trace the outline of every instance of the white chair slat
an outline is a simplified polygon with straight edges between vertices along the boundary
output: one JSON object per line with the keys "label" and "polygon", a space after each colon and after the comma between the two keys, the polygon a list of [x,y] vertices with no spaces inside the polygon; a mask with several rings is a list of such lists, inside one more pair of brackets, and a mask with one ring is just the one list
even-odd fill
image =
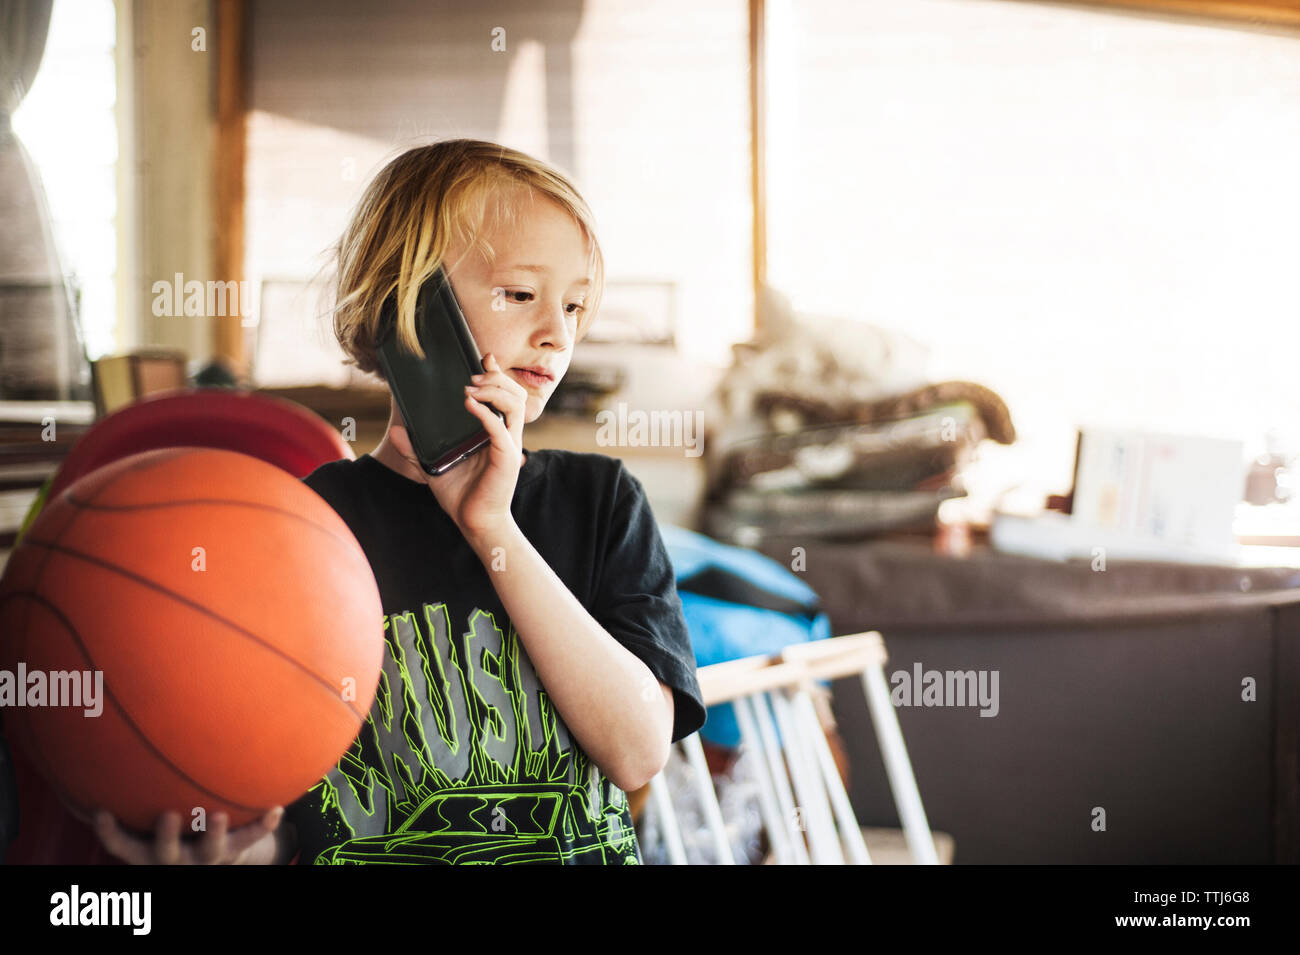
{"label": "white chair slat", "polygon": [[[872,722],[912,858],[919,864],[938,864],[938,857],[882,668],[888,658],[879,632],[871,631],[789,646],[776,655],[751,657],[702,668],[697,675],[706,705],[732,702],[741,735],[743,753],[752,758],[760,816],[777,864],[869,864],[873,863],[833,757],[810,690],[819,681],[854,675],[861,676]],[[723,864],[735,864],[736,856],[698,734],[678,742],[686,759],[716,858]],[[650,783],[651,801],[671,864],[686,864],[688,857],[670,793],[661,773]]]}

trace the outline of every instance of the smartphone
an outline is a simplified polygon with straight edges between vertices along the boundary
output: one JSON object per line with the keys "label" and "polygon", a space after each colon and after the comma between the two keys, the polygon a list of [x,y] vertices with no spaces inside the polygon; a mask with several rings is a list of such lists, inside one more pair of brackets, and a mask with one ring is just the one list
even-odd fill
{"label": "smartphone", "polygon": [[[389,296],[382,308],[377,356],[406,427],[413,449],[423,470],[433,476],[441,475],[491,443],[479,420],[465,406],[465,386],[471,384],[470,375],[484,373],[480,354],[449,281],[440,267],[419,289],[415,313],[415,327],[425,358],[421,358],[404,346],[396,334],[396,292]],[[487,404],[502,419],[505,415]]]}

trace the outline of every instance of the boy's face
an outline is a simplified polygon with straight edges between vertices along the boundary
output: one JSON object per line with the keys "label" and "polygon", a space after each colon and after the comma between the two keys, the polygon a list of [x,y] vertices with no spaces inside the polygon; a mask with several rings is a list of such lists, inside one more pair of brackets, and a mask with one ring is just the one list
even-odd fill
{"label": "boy's face", "polygon": [[[555,202],[539,196],[534,203],[522,202],[515,228],[490,230],[487,237],[498,256],[491,263],[475,250],[461,260],[466,248],[456,244],[447,252],[448,277],[481,353],[495,355],[503,371],[527,390],[525,423],[532,423],[540,414],[570,364],[579,320],[593,281],[588,269],[588,246],[577,223]],[[521,373],[523,369],[543,369],[551,377],[543,382]]]}

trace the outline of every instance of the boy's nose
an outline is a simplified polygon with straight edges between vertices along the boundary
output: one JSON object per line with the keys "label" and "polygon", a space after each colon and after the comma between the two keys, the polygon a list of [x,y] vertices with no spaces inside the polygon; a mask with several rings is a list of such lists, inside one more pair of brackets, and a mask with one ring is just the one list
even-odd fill
{"label": "boy's nose", "polygon": [[571,341],[573,336],[570,331],[563,303],[546,309],[541,331],[549,339],[559,344],[567,344]]}

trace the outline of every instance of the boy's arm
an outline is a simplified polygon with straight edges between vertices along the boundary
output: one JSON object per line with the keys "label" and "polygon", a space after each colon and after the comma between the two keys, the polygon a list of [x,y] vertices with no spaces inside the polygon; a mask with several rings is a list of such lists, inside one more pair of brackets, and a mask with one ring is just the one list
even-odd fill
{"label": "boy's arm", "polygon": [[675,714],[675,706],[673,693],[673,689],[659,680],[659,686],[664,697],[668,715],[668,722],[670,727],[674,726]]}
{"label": "boy's arm", "polygon": [[587,611],[512,520],[496,530],[465,537],[490,573],[497,593],[555,707],[582,748],[613,783],[626,792],[640,788],[661,770],[668,757],[674,717],[672,691],[657,680],[646,664],[611,635]]}

